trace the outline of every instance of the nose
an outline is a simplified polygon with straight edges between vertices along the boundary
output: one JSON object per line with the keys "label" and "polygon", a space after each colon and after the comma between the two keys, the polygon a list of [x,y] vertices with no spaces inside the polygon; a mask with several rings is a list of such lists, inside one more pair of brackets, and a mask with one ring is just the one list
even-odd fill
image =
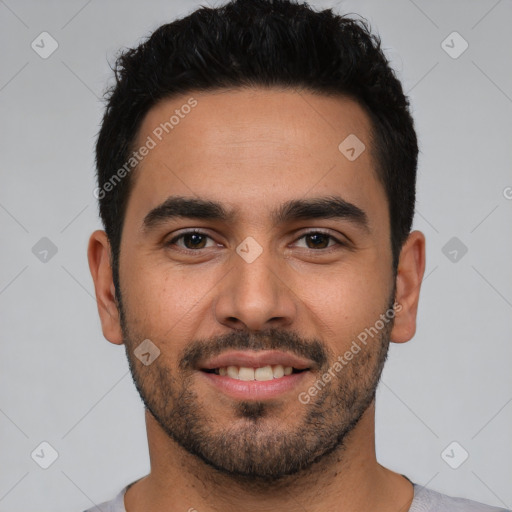
{"label": "nose", "polygon": [[285,274],[280,266],[282,262],[273,262],[271,253],[264,251],[257,259],[249,263],[235,255],[234,267],[220,284],[219,292],[215,305],[215,315],[218,322],[234,329],[263,330],[268,328],[287,327],[294,322],[297,310],[297,298],[290,284],[286,283]]}

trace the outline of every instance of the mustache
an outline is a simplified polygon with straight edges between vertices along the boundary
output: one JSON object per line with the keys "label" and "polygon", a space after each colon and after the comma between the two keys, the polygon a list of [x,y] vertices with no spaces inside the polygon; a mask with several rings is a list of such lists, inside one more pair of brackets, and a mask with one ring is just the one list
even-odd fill
{"label": "mustache", "polygon": [[191,342],[182,352],[179,358],[179,368],[183,371],[194,369],[201,359],[214,357],[228,350],[251,350],[255,351],[272,350],[282,350],[311,360],[317,364],[320,369],[328,364],[327,350],[320,340],[313,338],[305,338],[295,332],[272,328],[264,331],[248,331],[244,330],[234,331],[207,339],[201,339]]}

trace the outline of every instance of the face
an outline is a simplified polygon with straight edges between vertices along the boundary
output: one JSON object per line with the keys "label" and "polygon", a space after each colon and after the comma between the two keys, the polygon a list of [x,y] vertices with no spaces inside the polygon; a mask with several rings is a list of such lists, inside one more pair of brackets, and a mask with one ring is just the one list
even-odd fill
{"label": "face", "polygon": [[[147,408],[169,438],[210,465],[233,476],[272,480],[301,471],[343,445],[344,441],[373,400],[391,336],[395,282],[393,278],[388,207],[385,192],[376,175],[370,148],[370,123],[364,111],[352,100],[287,91],[255,89],[192,94],[159,103],[145,116],[135,146],[140,147],[151,137],[156,143],[137,168],[126,212],[119,261],[122,336],[134,381]],[[244,366],[240,354],[276,356],[246,363],[241,373],[269,365],[276,371],[269,382],[247,382],[211,372],[215,367]],[[367,147],[357,158],[349,159],[337,146],[352,133]],[[148,366],[142,363],[133,351],[147,338],[160,353]],[[179,109],[181,120],[158,139],[154,131]],[[299,370],[280,378],[279,360]],[[360,347],[350,360],[345,355],[355,343]],[[191,109],[182,109],[192,96],[198,103]],[[233,358],[214,361],[229,352]],[[284,361],[282,352],[297,359]]]}

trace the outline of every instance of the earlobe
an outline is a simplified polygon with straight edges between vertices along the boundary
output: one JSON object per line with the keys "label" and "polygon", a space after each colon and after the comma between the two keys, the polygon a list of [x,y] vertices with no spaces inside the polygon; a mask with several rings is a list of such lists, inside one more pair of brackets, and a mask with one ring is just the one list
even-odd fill
{"label": "earlobe", "polygon": [[110,254],[110,245],[106,233],[100,229],[91,234],[88,247],[88,258],[89,266],[94,283],[96,299],[103,333],[106,339],[115,344],[123,344],[123,339],[119,313],[116,301],[115,289],[113,281]]}
{"label": "earlobe", "polygon": [[396,278],[396,313],[394,321],[394,325],[391,334],[391,341],[397,343],[402,343],[408,341],[414,336],[416,329],[416,321],[420,290],[425,268],[425,236],[419,231],[413,231],[409,235],[402,248]]}

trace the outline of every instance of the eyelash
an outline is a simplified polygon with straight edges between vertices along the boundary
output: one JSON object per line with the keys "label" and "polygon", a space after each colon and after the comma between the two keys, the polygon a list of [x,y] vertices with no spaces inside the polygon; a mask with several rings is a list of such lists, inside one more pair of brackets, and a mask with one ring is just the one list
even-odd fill
{"label": "eyelash", "polygon": [[[319,234],[323,235],[336,242],[336,244],[325,248],[316,249],[312,248],[305,248],[309,250],[317,252],[332,250],[336,245],[343,247],[347,245],[329,233],[325,232],[321,230],[313,230],[302,234],[297,240],[300,240],[310,235]],[[183,238],[184,236],[196,234],[212,239],[208,234],[199,230],[196,229],[185,232],[183,232],[164,244],[168,247],[174,245],[177,241]],[[180,250],[190,253],[196,253],[206,248],[195,249],[191,249],[180,247]]]}

